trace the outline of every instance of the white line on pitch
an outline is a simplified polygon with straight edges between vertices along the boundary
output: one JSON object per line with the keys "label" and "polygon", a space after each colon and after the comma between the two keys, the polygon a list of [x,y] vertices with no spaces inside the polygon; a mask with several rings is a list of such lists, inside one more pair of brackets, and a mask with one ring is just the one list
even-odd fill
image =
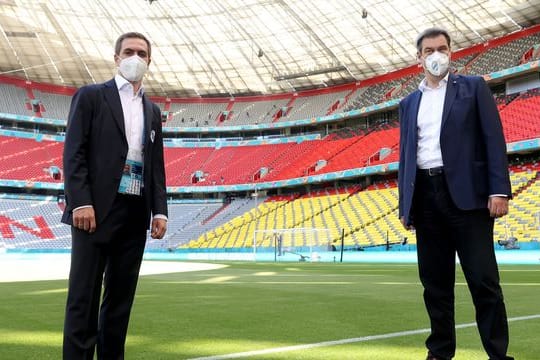
{"label": "white line on pitch", "polygon": [[[330,341],[326,341],[317,343],[305,344],[281,347],[242,352],[204,357],[193,358],[188,360],[217,360],[242,358],[260,355],[265,355],[269,354],[302,350],[306,350],[315,348],[347,344],[352,343],[362,342],[414,335],[425,333],[429,333],[430,329],[426,328],[421,329],[375,335]],[[522,321],[534,319],[540,319],[540,314],[533,315],[510,318],[509,317],[508,322]],[[466,323],[462,324],[456,325],[456,329],[468,328],[471,327],[476,326],[476,323]]]}

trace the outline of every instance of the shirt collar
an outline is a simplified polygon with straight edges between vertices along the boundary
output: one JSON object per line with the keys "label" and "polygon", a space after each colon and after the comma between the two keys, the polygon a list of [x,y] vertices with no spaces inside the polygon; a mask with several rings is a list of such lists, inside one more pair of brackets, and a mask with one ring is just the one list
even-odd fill
{"label": "shirt collar", "polygon": [[[421,92],[423,92],[427,90],[434,90],[434,89],[427,86],[427,81],[425,77],[421,82],[418,87]],[[440,80],[440,81],[437,88],[436,89],[440,88],[448,83],[449,73],[451,72],[447,72],[446,76]]]}
{"label": "shirt collar", "polygon": [[[116,84],[119,91],[126,91],[128,88],[132,95],[133,91],[132,84],[127,80],[120,75],[116,74],[114,79],[115,79]],[[136,96],[141,97],[144,93],[144,87],[141,85],[136,95]]]}

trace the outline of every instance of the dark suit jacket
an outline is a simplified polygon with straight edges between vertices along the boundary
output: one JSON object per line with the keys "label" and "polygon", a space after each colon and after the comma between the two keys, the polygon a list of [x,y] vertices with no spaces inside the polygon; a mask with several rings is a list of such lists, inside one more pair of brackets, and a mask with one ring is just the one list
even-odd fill
{"label": "dark suit jacket", "polygon": [[[463,210],[486,208],[489,195],[500,194],[511,196],[511,187],[509,177],[505,141],[498,111],[491,92],[483,78],[475,76],[465,76],[450,74],[449,76],[443,110],[440,138],[440,143],[445,176],[452,199],[457,207]],[[400,130],[400,156],[398,181],[399,193],[399,217],[404,216],[407,224],[412,224],[410,215],[415,186],[417,146],[417,116],[422,92],[417,90],[402,100],[399,106]]]}
{"label": "dark suit jacket", "polygon": [[[72,225],[72,210],[82,205],[93,205],[98,225],[108,216],[118,189],[128,150],[128,145],[125,133],[122,106],[115,80],[113,79],[101,84],[90,85],[80,88],[73,97],[69,114],[64,148],[63,167],[65,181],[64,186],[66,201],[66,207],[62,218],[62,222]],[[148,225],[152,213],[167,215],[165,177],[160,109],[143,95],[144,122],[144,166],[143,179]]]}

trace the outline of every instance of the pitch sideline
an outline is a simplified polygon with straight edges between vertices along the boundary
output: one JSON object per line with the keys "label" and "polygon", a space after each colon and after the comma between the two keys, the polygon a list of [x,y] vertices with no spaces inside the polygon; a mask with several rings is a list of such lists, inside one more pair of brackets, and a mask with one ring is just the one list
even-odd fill
{"label": "pitch sideline", "polygon": [[[382,334],[361,337],[314,343],[272,348],[251,351],[219,355],[204,357],[192,358],[187,360],[218,360],[244,358],[253,356],[302,350],[307,350],[315,348],[324,347],[370,341],[421,334],[430,332],[430,329],[425,328],[421,329]],[[535,319],[540,319],[540,314],[533,315],[509,318],[507,322],[525,321]],[[456,325],[456,329],[461,329],[476,326],[476,323],[467,323]]]}

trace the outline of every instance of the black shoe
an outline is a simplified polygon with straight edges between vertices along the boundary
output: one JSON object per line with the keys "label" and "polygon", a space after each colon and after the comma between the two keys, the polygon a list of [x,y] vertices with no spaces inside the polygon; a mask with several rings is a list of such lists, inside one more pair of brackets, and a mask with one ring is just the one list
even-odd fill
{"label": "black shoe", "polygon": [[430,352],[428,352],[426,360],[449,360],[449,359],[441,357],[439,357],[434,355]]}

